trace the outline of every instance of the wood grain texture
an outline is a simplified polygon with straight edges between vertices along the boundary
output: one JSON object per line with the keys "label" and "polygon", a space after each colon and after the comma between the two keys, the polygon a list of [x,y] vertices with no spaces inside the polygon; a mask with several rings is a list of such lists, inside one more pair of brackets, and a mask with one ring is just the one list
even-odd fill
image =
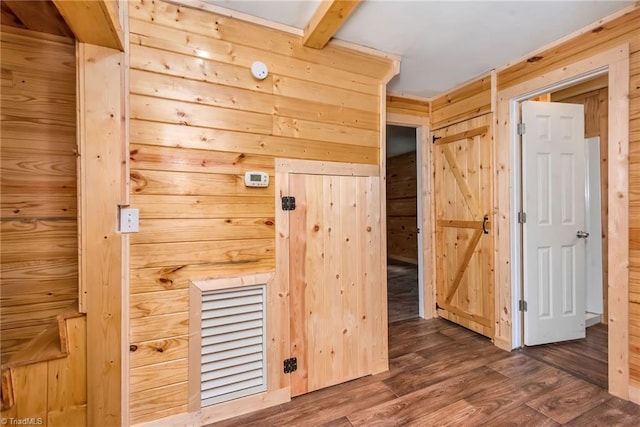
{"label": "wood grain texture", "polygon": [[321,64],[330,66],[337,69],[381,79],[388,74],[393,65],[389,59],[368,54],[339,46],[327,46],[325,50],[320,50],[304,47],[301,41],[301,37],[242,20],[216,14],[207,15],[215,19],[201,19],[205,12],[164,2],[151,3],[138,1],[130,6],[130,17],[144,21],[149,21],[154,17],[154,22],[163,27],[186,30],[193,34],[206,36],[225,41],[234,45],[247,46],[262,46],[262,50],[287,57],[291,57],[303,60],[310,64]]}
{"label": "wood grain texture", "polygon": [[[508,353],[496,349],[490,341],[442,319],[423,320],[414,319],[390,325],[389,343],[392,356],[389,372],[360,379],[294,398],[288,403],[217,423],[219,427],[274,425],[344,425],[346,419],[352,426],[447,425],[518,425],[555,426],[562,425],[558,420],[573,426],[590,425],[606,425],[635,426],[640,412],[640,406],[607,395],[604,389],[581,380],[564,370],[564,366],[555,366],[535,359],[520,351]],[[606,345],[606,336],[599,336],[596,346]],[[584,358],[580,353],[574,353],[577,365]],[[374,392],[378,394],[379,400],[373,397]]]}
{"label": "wood grain texture", "polygon": [[[2,170],[0,231],[2,235],[2,246],[0,250],[2,283],[1,287],[2,329],[1,349],[3,362],[50,324],[58,313],[78,299],[76,196],[75,117],[76,112],[75,91],[75,49],[67,40],[63,42],[39,33],[26,31],[21,32],[9,31],[3,26],[1,51],[3,63],[4,76],[10,75],[11,84],[4,84],[1,92],[3,119],[1,124],[2,144],[0,151],[0,166]],[[32,19],[26,27],[37,25],[49,11],[41,3],[10,2],[18,15]],[[27,16],[22,14],[30,8],[36,9],[41,6],[40,12]]]}
{"label": "wood grain texture", "polygon": [[[446,318],[487,336],[493,337],[494,299],[494,280],[492,276],[494,261],[492,227],[493,188],[492,163],[491,115],[486,115],[438,130],[433,134],[446,142],[434,144],[436,243],[436,299],[442,309],[437,312]],[[482,228],[483,222],[487,231],[486,235]]]}
{"label": "wood grain texture", "polygon": [[[64,346],[66,354],[59,354],[61,350],[60,334],[57,327],[51,328],[52,335],[49,348],[57,347],[57,354],[47,352],[43,346],[48,343],[32,341],[32,347],[25,356],[31,360],[16,360],[12,367],[3,364],[3,381],[7,375],[11,376],[13,405],[9,408],[3,408],[1,415],[3,419],[10,418],[30,418],[41,419],[41,425],[50,426],[62,426],[66,425],[83,426],[88,425],[86,416],[87,392],[86,365],[86,316],[78,316],[76,311],[76,315],[62,320],[60,325],[64,330],[66,346]],[[3,401],[8,390],[3,384]]]}
{"label": "wood grain texture", "polygon": [[631,42],[631,53],[640,50],[640,45],[637,41],[640,30],[637,26],[637,21],[640,16],[640,9],[635,8],[624,15],[595,27],[590,31],[586,31],[569,40],[565,40],[560,44],[550,46],[530,57],[515,63],[509,64],[498,71],[498,89],[501,90],[521,83],[527,80],[553,70],[592,56],[596,53],[605,51],[621,44]]}
{"label": "wood grain texture", "polygon": [[79,72],[79,139],[81,196],[80,201],[80,235],[82,251],[80,259],[80,283],[83,296],[81,307],[87,312],[87,374],[88,400],[87,415],[89,424],[120,424],[122,415],[121,401],[122,387],[122,318],[123,236],[118,232],[117,207],[124,202],[122,197],[123,165],[126,156],[123,139],[123,90],[121,78],[123,55],[112,49],[83,43],[79,45],[78,56]]}
{"label": "wood grain texture", "polygon": [[388,94],[386,98],[386,110],[388,114],[401,114],[420,117],[423,118],[428,118],[430,113],[431,104],[428,99],[420,99],[404,97],[399,95]]}
{"label": "wood grain texture", "polygon": [[491,76],[485,76],[463,85],[447,93],[434,97],[431,103],[431,128],[435,130],[449,125],[483,115],[492,111],[491,106]]}
{"label": "wood grain texture", "polygon": [[83,1],[77,1],[71,2],[59,0],[52,0],[57,9],[73,32],[77,40],[81,42],[113,49],[123,50],[124,44],[124,35],[118,12],[118,2],[113,0]]}
{"label": "wood grain texture", "polygon": [[[15,15],[17,19],[24,28],[34,31],[47,33],[65,37],[69,37],[73,38],[73,34],[51,1],[47,0],[41,0],[26,2],[13,0],[3,2],[3,9],[6,7]],[[4,18],[1,24],[5,24]]]}
{"label": "wood grain texture", "polygon": [[318,49],[322,49],[337,31],[346,21],[360,3],[360,0],[332,0],[323,2],[318,7],[304,29],[303,41],[303,45]]}
{"label": "wood grain texture", "polygon": [[[387,252],[387,256],[392,258],[397,257],[418,262],[417,207],[417,179],[416,152],[414,151],[387,159]],[[399,208],[400,204],[409,206],[406,210]],[[415,209],[412,213],[411,208]]]}
{"label": "wood grain texture", "polygon": [[[392,62],[331,46],[322,51],[302,47],[300,38],[221,15],[162,2],[130,1],[131,94],[130,153],[131,205],[140,209],[140,232],[130,237],[130,302],[131,339],[138,348],[130,353],[131,369],[149,376],[185,358],[188,315],[187,290],[192,281],[269,271],[275,268],[275,214],[280,195],[275,194],[274,158],[342,162],[346,165],[365,163],[378,170],[380,139],[379,84],[393,66]],[[288,392],[289,380],[281,374],[281,359],[288,357],[288,284],[280,281],[269,291],[268,323],[277,328],[269,331],[269,356],[280,361],[269,364],[268,392],[261,405],[279,403]],[[187,373],[163,376],[166,380],[131,396],[131,422],[147,421],[185,411],[188,406]],[[244,172],[266,171],[273,181],[266,189],[244,187]],[[257,57],[269,65],[270,75],[262,81],[254,79],[246,70]],[[180,390],[170,400],[164,399],[162,389]]]}
{"label": "wood grain texture", "polygon": [[[628,225],[634,216],[635,208],[631,200],[634,191],[629,189],[628,153],[633,151],[637,138],[634,132],[630,113],[635,101],[624,94],[629,92],[630,53],[637,51],[636,37],[637,25],[630,22],[636,22],[639,11],[635,9],[622,17],[602,25],[594,32],[587,32],[546,51],[547,56],[528,64],[522,63],[504,69],[498,73],[498,123],[496,136],[497,146],[496,152],[498,169],[497,186],[498,229],[508,230],[511,215],[507,211],[509,192],[507,188],[510,150],[505,144],[509,139],[508,100],[520,94],[528,93],[602,67],[609,67],[608,84],[609,88],[608,167],[608,236],[617,235],[619,239],[609,241],[608,249],[608,313],[610,330],[609,392],[626,399],[629,393],[629,362],[633,357],[627,340],[629,328],[633,325],[626,316],[629,310],[628,277],[628,264],[632,269],[637,261],[628,251],[630,245]],[[502,341],[510,335],[509,314],[510,307],[508,262],[509,244],[499,231],[498,254],[499,261],[496,265],[500,309],[496,313],[500,317],[499,328]]]}

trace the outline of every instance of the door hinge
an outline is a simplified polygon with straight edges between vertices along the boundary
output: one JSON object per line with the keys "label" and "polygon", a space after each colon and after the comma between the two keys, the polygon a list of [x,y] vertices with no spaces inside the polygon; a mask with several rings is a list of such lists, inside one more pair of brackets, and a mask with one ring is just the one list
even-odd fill
{"label": "door hinge", "polygon": [[284,362],[284,373],[286,374],[294,372],[297,370],[297,359],[298,358],[294,357],[293,358],[285,359]]}
{"label": "door hinge", "polygon": [[525,123],[518,123],[517,127],[517,131],[518,135],[524,135],[526,130],[526,128]]}
{"label": "door hinge", "polygon": [[527,302],[524,300],[519,300],[519,311],[526,312],[527,310]]}
{"label": "door hinge", "polygon": [[420,228],[417,228],[417,234],[420,234]]}
{"label": "door hinge", "polygon": [[295,197],[291,196],[283,196],[282,199],[282,210],[287,211],[291,211],[295,210],[296,206],[295,201]]}
{"label": "door hinge", "polygon": [[518,212],[518,223],[523,224],[527,223],[526,222],[526,213],[522,211]]}

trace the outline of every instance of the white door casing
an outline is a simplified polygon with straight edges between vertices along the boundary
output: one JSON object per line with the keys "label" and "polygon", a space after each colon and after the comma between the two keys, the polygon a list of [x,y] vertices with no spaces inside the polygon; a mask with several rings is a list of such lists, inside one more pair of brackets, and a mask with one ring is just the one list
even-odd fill
{"label": "white door casing", "polygon": [[579,233],[585,231],[585,170],[584,109],[583,105],[524,101],[522,105],[522,114],[525,130],[522,140],[522,157],[523,210],[526,214],[526,221],[523,228],[523,255],[524,295],[527,305],[524,315],[524,345],[535,345],[581,338],[585,338],[585,305],[586,239],[578,237]]}

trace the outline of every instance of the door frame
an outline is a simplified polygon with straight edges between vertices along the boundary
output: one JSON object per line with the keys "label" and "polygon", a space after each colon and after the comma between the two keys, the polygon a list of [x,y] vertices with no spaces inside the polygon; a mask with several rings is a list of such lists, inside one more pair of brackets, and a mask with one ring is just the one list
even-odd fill
{"label": "door frame", "polygon": [[[436,316],[435,307],[435,229],[433,219],[435,214],[432,199],[433,195],[432,154],[432,148],[430,142],[430,122],[429,117],[397,113],[387,113],[386,124],[391,125],[416,128],[416,174],[418,190],[417,201],[417,221],[420,232],[418,236],[418,282],[419,314],[420,318],[429,319]],[[384,171],[385,181],[386,186],[386,171]]]}
{"label": "door frame", "polygon": [[520,206],[520,151],[517,127],[519,116],[518,103],[522,100],[585,80],[599,74],[608,73],[609,95],[608,118],[609,124],[608,174],[609,196],[607,203],[609,208],[608,233],[618,238],[610,240],[608,263],[609,274],[608,287],[608,323],[609,327],[608,344],[609,393],[625,399],[637,393],[637,389],[629,384],[628,296],[629,232],[629,190],[628,186],[629,152],[629,44],[623,45],[543,74],[521,83],[498,91],[496,95],[497,121],[495,152],[496,164],[496,204],[498,212],[498,241],[496,267],[496,345],[507,350],[519,347],[521,340],[521,321],[518,309],[521,287],[521,268],[520,249],[522,241],[516,217]]}

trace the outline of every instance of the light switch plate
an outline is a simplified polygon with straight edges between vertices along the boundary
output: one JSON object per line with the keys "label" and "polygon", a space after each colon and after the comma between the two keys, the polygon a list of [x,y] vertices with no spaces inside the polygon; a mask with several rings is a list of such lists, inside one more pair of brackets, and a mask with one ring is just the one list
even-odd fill
{"label": "light switch plate", "polygon": [[120,233],[134,233],[139,231],[139,209],[135,208],[126,208],[120,207]]}

